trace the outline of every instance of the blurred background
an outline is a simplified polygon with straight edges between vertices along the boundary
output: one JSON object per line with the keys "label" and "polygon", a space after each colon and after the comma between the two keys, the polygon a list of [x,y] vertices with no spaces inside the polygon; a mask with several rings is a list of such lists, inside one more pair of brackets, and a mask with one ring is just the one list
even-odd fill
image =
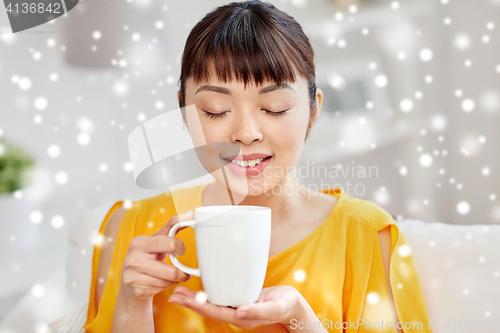
{"label": "blurred background", "polygon": [[[328,171],[328,177],[309,174],[300,180],[305,185],[344,187],[349,195],[376,202],[398,219],[416,219],[457,224],[500,224],[499,184],[500,106],[500,0],[412,0],[398,1],[376,0],[277,0],[270,2],[291,15],[302,25],[315,50],[317,85],[325,94],[321,118],[308,140],[298,167],[306,166]],[[29,30],[12,34],[6,12],[0,11],[0,321],[28,291],[36,298],[44,295],[44,286],[36,283],[62,265],[69,251],[68,234],[78,217],[96,207],[110,208],[115,201],[146,198],[162,192],[142,189],[135,185],[129,160],[127,139],[130,132],[146,120],[178,107],[176,96],[182,50],[190,29],[210,10],[226,1],[125,0],[119,1],[84,0],[65,16]],[[30,324],[30,331],[42,332],[46,323]],[[82,260],[91,261],[92,251],[81,250]],[[336,168],[338,177],[330,177],[332,168]]]}

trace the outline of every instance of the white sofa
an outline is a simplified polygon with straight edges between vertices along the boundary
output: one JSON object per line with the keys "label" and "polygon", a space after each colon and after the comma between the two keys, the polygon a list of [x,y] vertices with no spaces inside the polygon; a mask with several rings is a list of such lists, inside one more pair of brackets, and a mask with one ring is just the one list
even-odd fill
{"label": "white sofa", "polygon": [[[401,220],[396,223],[405,236],[411,248],[421,281],[431,320],[435,333],[446,332],[500,332],[500,225],[455,225],[437,222],[427,223],[416,220]],[[39,282],[45,289],[44,297],[34,298],[30,292],[10,311],[0,324],[0,333],[37,333],[46,331],[49,324],[59,318],[85,308],[89,291],[93,242],[103,218],[113,203],[109,203],[95,208],[79,218],[72,226],[69,233],[70,251],[66,264],[60,267],[44,280]]]}

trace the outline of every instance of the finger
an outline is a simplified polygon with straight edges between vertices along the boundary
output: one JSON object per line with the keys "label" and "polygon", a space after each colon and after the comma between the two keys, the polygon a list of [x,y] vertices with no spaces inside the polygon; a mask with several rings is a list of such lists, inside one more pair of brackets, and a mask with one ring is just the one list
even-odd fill
{"label": "finger", "polygon": [[187,297],[196,297],[198,293],[187,288],[182,286],[177,286],[173,291],[174,294],[179,294],[183,295]]}
{"label": "finger", "polygon": [[241,306],[236,309],[235,318],[247,319],[273,320],[279,320],[283,313],[282,307],[279,303],[273,302],[264,302],[262,303],[247,304]]}
{"label": "finger", "polygon": [[164,289],[178,283],[178,282],[169,281],[138,272],[133,272],[130,274],[125,274],[122,279],[124,284],[132,284],[147,287],[155,288]]}
{"label": "finger", "polygon": [[164,262],[168,254],[169,253],[158,253],[156,259],[157,260],[163,262]]}
{"label": "finger", "polygon": [[185,212],[184,213],[179,215],[179,221],[183,221],[190,220],[194,219],[194,215],[193,211],[190,210]]}
{"label": "finger", "polygon": [[173,294],[172,297],[179,297],[182,301],[181,305],[187,307],[201,315],[209,318],[225,322],[231,323],[235,321],[234,314],[235,310],[231,308],[219,306],[212,304],[208,302],[201,302],[195,298],[197,296],[187,296],[183,294]]}
{"label": "finger", "polygon": [[168,235],[172,226],[179,222],[179,218],[178,216],[174,216],[170,218],[170,219],[166,224],[152,235],[152,236],[163,235]]}
{"label": "finger", "polygon": [[180,305],[183,305],[185,302],[185,296],[180,294],[173,294],[169,297],[168,302],[176,303]]}
{"label": "finger", "polygon": [[192,291],[186,287],[178,286],[173,290],[173,293],[170,298],[172,298],[168,300],[171,302],[178,303],[182,305],[186,303],[186,299],[189,298],[193,299],[198,302],[202,303],[206,303],[206,297],[199,298],[197,297],[199,292]]}
{"label": "finger", "polygon": [[188,297],[182,294],[172,294],[169,299],[170,302],[173,302],[190,309],[200,315],[204,317],[232,324],[238,327],[254,327],[276,323],[276,320],[255,320],[243,318],[241,319],[235,317],[236,310],[226,307],[218,306],[207,302],[203,303],[198,302],[194,297]]}
{"label": "finger", "polygon": [[184,282],[188,281],[191,277],[191,275],[185,273],[176,267],[172,265],[161,262],[154,260],[148,260],[140,263],[134,266],[134,270],[141,273],[157,278],[169,281],[178,282]]}
{"label": "finger", "polygon": [[160,236],[150,237],[145,240],[142,246],[143,251],[150,253],[172,253],[179,256],[183,255],[185,252],[185,247],[184,242],[180,239],[173,237],[162,235],[158,235]]}
{"label": "finger", "polygon": [[[152,235],[154,236],[161,235],[168,235],[170,231],[171,228],[176,224],[182,221],[193,219],[194,215],[194,214],[191,210],[177,216],[173,216],[165,225]],[[179,229],[180,230],[184,228]]]}

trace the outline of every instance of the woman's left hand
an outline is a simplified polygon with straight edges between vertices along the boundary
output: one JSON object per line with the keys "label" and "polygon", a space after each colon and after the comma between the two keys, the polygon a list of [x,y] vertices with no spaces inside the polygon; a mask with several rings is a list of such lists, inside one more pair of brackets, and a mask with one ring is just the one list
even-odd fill
{"label": "woman's left hand", "polygon": [[263,289],[256,303],[242,305],[236,309],[228,307],[214,305],[205,301],[201,302],[196,299],[197,293],[181,286],[177,286],[169,299],[169,302],[175,303],[190,309],[202,316],[231,324],[239,328],[250,329],[260,326],[280,323],[289,327],[291,319],[297,319],[301,317],[306,308],[303,305],[305,300],[299,292],[291,286],[285,286],[268,287]]}

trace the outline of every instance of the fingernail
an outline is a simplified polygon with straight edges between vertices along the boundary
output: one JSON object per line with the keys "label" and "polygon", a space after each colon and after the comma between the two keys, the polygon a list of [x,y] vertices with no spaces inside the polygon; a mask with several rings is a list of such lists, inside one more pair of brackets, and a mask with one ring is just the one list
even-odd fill
{"label": "fingernail", "polygon": [[236,312],[236,316],[237,318],[241,318],[247,315],[247,312],[245,311],[239,311],[241,312]]}

